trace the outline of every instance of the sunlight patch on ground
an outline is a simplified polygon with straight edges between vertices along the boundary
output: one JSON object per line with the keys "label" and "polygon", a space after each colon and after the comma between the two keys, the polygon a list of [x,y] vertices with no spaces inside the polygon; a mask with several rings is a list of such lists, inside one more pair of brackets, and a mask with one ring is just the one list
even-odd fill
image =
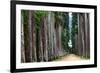
{"label": "sunlight patch on ground", "polygon": [[78,60],[83,60],[81,57],[74,54],[70,54],[68,55],[64,55],[66,56],[59,58],[61,59],[54,60],[57,61],[71,61],[75,60],[73,61]]}

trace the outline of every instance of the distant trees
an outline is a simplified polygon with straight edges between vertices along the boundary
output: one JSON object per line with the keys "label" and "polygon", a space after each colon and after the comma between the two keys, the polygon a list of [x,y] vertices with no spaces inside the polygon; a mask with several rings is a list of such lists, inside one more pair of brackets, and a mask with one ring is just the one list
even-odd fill
{"label": "distant trees", "polygon": [[63,51],[69,52],[69,44],[68,46],[69,38],[69,13],[67,12],[65,13],[63,13],[63,19],[64,23],[62,25],[62,37],[61,35],[62,43],[62,48],[65,50]]}
{"label": "distant trees", "polygon": [[68,51],[70,50],[69,44],[68,46],[69,38],[69,12],[60,12],[42,11],[38,11],[26,10],[22,10],[21,13],[21,46],[21,62],[36,62],[51,61],[55,59],[70,53],[75,53],[76,54],[81,56],[90,57],[89,52],[90,54],[90,48],[89,46],[90,42],[89,41],[90,37],[89,32],[89,14],[85,13],[72,13],[72,26],[71,31],[72,49],[73,49],[72,52]]}
{"label": "distant trees", "polygon": [[80,13],[72,13],[72,29],[71,34],[72,46],[72,53],[75,53],[76,55],[78,47],[77,48],[78,43],[77,45],[78,35],[78,20],[77,15]]}

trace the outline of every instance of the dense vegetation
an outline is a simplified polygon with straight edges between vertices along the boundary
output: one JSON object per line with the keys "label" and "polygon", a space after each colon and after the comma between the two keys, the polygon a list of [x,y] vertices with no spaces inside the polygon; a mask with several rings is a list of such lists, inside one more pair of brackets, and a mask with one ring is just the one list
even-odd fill
{"label": "dense vegetation", "polygon": [[[60,12],[42,11],[38,11],[26,10],[22,10],[21,13],[21,43],[21,62],[36,62],[51,61],[56,59],[62,56],[72,53],[76,54],[82,57],[89,58],[90,56],[90,50],[89,43],[90,45],[89,38],[89,14],[87,13],[72,13],[71,15],[72,17],[69,16],[69,13],[71,12]],[[72,47],[67,43],[71,42]],[[70,18],[73,21],[69,21]]]}

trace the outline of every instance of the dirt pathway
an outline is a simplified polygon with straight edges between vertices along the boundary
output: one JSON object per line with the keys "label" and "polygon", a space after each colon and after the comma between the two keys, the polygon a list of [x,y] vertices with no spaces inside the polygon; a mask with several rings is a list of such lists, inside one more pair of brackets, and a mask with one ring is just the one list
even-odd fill
{"label": "dirt pathway", "polygon": [[82,59],[78,56],[73,54],[69,54],[69,55],[62,57],[61,61],[62,60],[80,60]]}
{"label": "dirt pathway", "polygon": [[55,60],[58,61],[70,61],[73,60],[71,61],[75,60],[73,61],[78,60],[82,60],[82,58],[79,58],[81,57],[74,54],[70,54],[68,55],[67,55],[61,58],[62,59]]}

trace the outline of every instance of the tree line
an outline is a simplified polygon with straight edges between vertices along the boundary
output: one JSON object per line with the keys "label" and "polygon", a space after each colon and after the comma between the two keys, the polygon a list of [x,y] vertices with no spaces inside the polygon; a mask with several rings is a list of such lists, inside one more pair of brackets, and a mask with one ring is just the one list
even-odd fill
{"label": "tree line", "polygon": [[[71,38],[70,38],[69,34],[69,12],[64,12],[46,11],[40,11],[26,10],[22,10],[21,13],[21,62],[46,62],[54,60],[62,56],[72,53],[76,54],[82,57],[89,58],[90,56],[90,45],[89,38],[90,40],[89,29],[89,14],[87,13],[72,13],[72,23],[71,34]],[[71,39],[72,43],[72,47],[71,47],[68,45],[69,39]]]}

